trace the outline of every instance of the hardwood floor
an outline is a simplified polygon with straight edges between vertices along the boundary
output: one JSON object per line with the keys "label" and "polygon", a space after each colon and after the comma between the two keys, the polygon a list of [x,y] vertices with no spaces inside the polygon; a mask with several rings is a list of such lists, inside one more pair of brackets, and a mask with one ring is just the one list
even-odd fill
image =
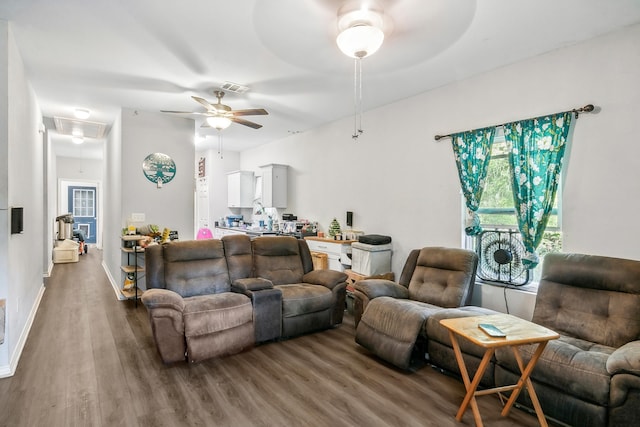
{"label": "hardwood floor", "polygon": [[[426,366],[412,373],[400,371],[378,360],[354,342],[353,318],[347,315],[344,324],[334,329],[289,340],[262,345],[240,354],[196,364],[183,363],[167,366],[161,363],[153,343],[146,311],[142,303],[135,307],[133,301],[117,301],[101,265],[101,252],[92,248],[78,263],[55,265],[52,275],[46,282],[46,290],[15,375],[10,378],[0,379],[0,426],[364,426],[448,426],[475,425],[470,410],[459,424],[454,417],[464,393],[463,383]],[[537,426],[536,417],[515,408],[506,419],[500,416],[501,405],[496,395],[478,398],[484,423],[488,426]]]}

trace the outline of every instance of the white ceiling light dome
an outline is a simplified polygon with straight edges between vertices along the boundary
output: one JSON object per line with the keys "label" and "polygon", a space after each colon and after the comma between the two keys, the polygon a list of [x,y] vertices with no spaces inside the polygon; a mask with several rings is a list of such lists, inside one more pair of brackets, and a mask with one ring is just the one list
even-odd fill
{"label": "white ceiling light dome", "polygon": [[218,130],[223,130],[227,128],[231,125],[232,121],[228,118],[223,116],[211,116],[206,118],[207,123],[212,127]]}
{"label": "white ceiling light dome", "polygon": [[88,119],[90,115],[90,111],[86,109],[78,108],[76,108],[74,112],[75,117],[82,120]]}
{"label": "white ceiling light dome", "polygon": [[383,30],[385,24],[382,10],[377,8],[373,5],[367,6],[364,5],[355,10],[342,8],[338,13],[338,28],[340,32],[336,40],[339,49],[346,55],[353,58],[363,58],[372,55],[381,47],[385,37],[385,33]]}
{"label": "white ceiling light dome", "polygon": [[384,33],[380,28],[364,24],[357,24],[342,31],[338,36],[336,41],[339,48],[346,55],[355,58],[363,58],[371,55],[378,51],[384,40]]}

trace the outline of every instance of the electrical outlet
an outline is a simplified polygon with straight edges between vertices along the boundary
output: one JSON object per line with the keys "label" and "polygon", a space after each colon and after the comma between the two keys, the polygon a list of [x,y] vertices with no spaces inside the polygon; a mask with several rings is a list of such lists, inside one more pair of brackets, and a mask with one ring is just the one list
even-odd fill
{"label": "electrical outlet", "polygon": [[145,220],[145,213],[132,213],[130,217],[131,221],[136,222],[144,222]]}

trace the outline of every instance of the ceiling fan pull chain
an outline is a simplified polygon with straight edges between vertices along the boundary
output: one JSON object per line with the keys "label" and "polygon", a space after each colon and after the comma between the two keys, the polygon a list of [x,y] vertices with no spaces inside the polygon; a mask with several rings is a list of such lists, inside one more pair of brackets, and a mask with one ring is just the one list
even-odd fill
{"label": "ceiling fan pull chain", "polygon": [[362,126],[363,107],[362,78],[362,58],[358,58],[358,75],[359,73],[358,79],[359,83],[358,94],[359,94],[358,105],[359,112],[358,117],[358,136],[363,133]]}
{"label": "ceiling fan pull chain", "polygon": [[218,130],[218,150],[219,158],[222,159],[223,159],[223,145],[222,134],[220,130]]}
{"label": "ceiling fan pull chain", "polygon": [[354,101],[353,99],[354,105],[354,127],[352,136],[353,140],[358,138],[357,128],[358,128],[357,124],[358,106],[358,63],[359,59],[355,57],[354,62]]}

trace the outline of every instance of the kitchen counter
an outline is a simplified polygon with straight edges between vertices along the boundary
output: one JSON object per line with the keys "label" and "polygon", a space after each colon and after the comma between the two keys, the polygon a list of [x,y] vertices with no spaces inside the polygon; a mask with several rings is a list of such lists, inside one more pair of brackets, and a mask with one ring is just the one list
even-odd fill
{"label": "kitchen counter", "polygon": [[312,236],[308,236],[304,238],[306,239],[304,240],[310,240],[328,243],[333,243],[346,244],[350,245],[351,243],[358,242],[358,240],[336,240],[332,238],[322,237]]}
{"label": "kitchen counter", "polygon": [[256,237],[266,235],[275,235],[280,234],[276,231],[269,231],[265,229],[256,229],[241,227],[234,227],[216,226],[214,232],[214,237],[219,238],[227,234],[242,233],[246,234],[252,237]]}

